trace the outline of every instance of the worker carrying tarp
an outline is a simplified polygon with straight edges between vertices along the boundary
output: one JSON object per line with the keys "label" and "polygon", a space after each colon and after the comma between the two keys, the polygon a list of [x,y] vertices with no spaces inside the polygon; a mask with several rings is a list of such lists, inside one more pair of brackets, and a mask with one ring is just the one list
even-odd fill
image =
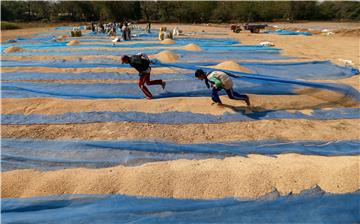
{"label": "worker carrying tarp", "polygon": [[122,65],[123,64],[130,64],[130,66],[136,69],[139,73],[139,78],[138,85],[145,95],[146,99],[151,99],[154,97],[145,85],[145,83],[148,85],[161,85],[164,90],[166,85],[165,81],[161,80],[162,79],[156,80],[150,80],[150,76],[151,68],[150,66],[151,62],[146,54],[142,53],[137,54],[130,57],[126,55],[121,56]]}
{"label": "worker carrying tarp", "polygon": [[207,74],[201,69],[197,69],[194,76],[200,80],[204,80],[206,85],[208,88],[212,87],[212,99],[214,103],[216,103],[221,106],[223,104],[222,103],[219,97],[218,92],[224,89],[230,99],[239,100],[244,100],[249,107],[250,105],[249,97],[246,95],[242,95],[238,93],[233,90],[233,83],[229,75],[222,71],[212,71]]}

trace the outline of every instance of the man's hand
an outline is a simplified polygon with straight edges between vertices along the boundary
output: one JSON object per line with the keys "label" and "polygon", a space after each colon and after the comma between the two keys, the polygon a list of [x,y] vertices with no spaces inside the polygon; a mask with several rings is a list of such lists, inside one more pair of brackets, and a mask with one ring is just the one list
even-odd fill
{"label": "man's hand", "polygon": [[223,87],[217,87],[216,84],[212,84],[211,87],[218,90],[222,88]]}

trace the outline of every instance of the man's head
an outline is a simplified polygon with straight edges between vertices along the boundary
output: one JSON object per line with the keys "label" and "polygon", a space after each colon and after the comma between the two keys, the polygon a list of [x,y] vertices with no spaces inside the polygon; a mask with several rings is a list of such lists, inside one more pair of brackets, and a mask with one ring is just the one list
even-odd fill
{"label": "man's head", "polygon": [[125,55],[123,55],[120,57],[122,64],[128,64],[130,60],[129,56]]}
{"label": "man's head", "polygon": [[200,80],[204,80],[206,77],[206,73],[201,69],[197,69],[195,72],[195,77],[199,79]]}

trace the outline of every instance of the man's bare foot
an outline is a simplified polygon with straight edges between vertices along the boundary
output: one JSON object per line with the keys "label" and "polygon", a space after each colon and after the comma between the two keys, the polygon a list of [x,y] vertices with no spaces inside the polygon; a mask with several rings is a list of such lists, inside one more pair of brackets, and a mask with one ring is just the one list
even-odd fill
{"label": "man's bare foot", "polygon": [[165,80],[164,82],[163,80],[161,85],[164,90],[166,85],[166,84]]}
{"label": "man's bare foot", "polygon": [[146,99],[151,100],[153,98],[151,97],[145,96]]}
{"label": "man's bare foot", "polygon": [[215,105],[214,104],[218,106],[223,107],[225,105],[220,102],[219,102],[215,103],[217,102],[212,102],[211,105]]}

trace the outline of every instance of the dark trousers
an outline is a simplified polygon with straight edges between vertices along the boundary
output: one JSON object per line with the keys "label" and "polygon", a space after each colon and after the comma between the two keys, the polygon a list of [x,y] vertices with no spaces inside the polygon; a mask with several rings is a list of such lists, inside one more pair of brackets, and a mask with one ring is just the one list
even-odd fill
{"label": "dark trousers", "polygon": [[[242,100],[245,101],[249,99],[249,98],[247,95],[243,95],[236,92],[231,88],[232,89],[225,89],[225,90],[227,94],[230,99],[238,100]],[[222,88],[213,88],[212,91],[212,100],[216,103],[221,103],[221,101],[219,97],[218,92],[222,90]]]}
{"label": "dark trousers", "polygon": [[147,97],[152,98],[152,94],[151,93],[145,85],[145,82],[148,85],[162,85],[163,81],[161,80],[150,80],[150,74],[141,74],[139,78],[138,84],[140,88]]}

